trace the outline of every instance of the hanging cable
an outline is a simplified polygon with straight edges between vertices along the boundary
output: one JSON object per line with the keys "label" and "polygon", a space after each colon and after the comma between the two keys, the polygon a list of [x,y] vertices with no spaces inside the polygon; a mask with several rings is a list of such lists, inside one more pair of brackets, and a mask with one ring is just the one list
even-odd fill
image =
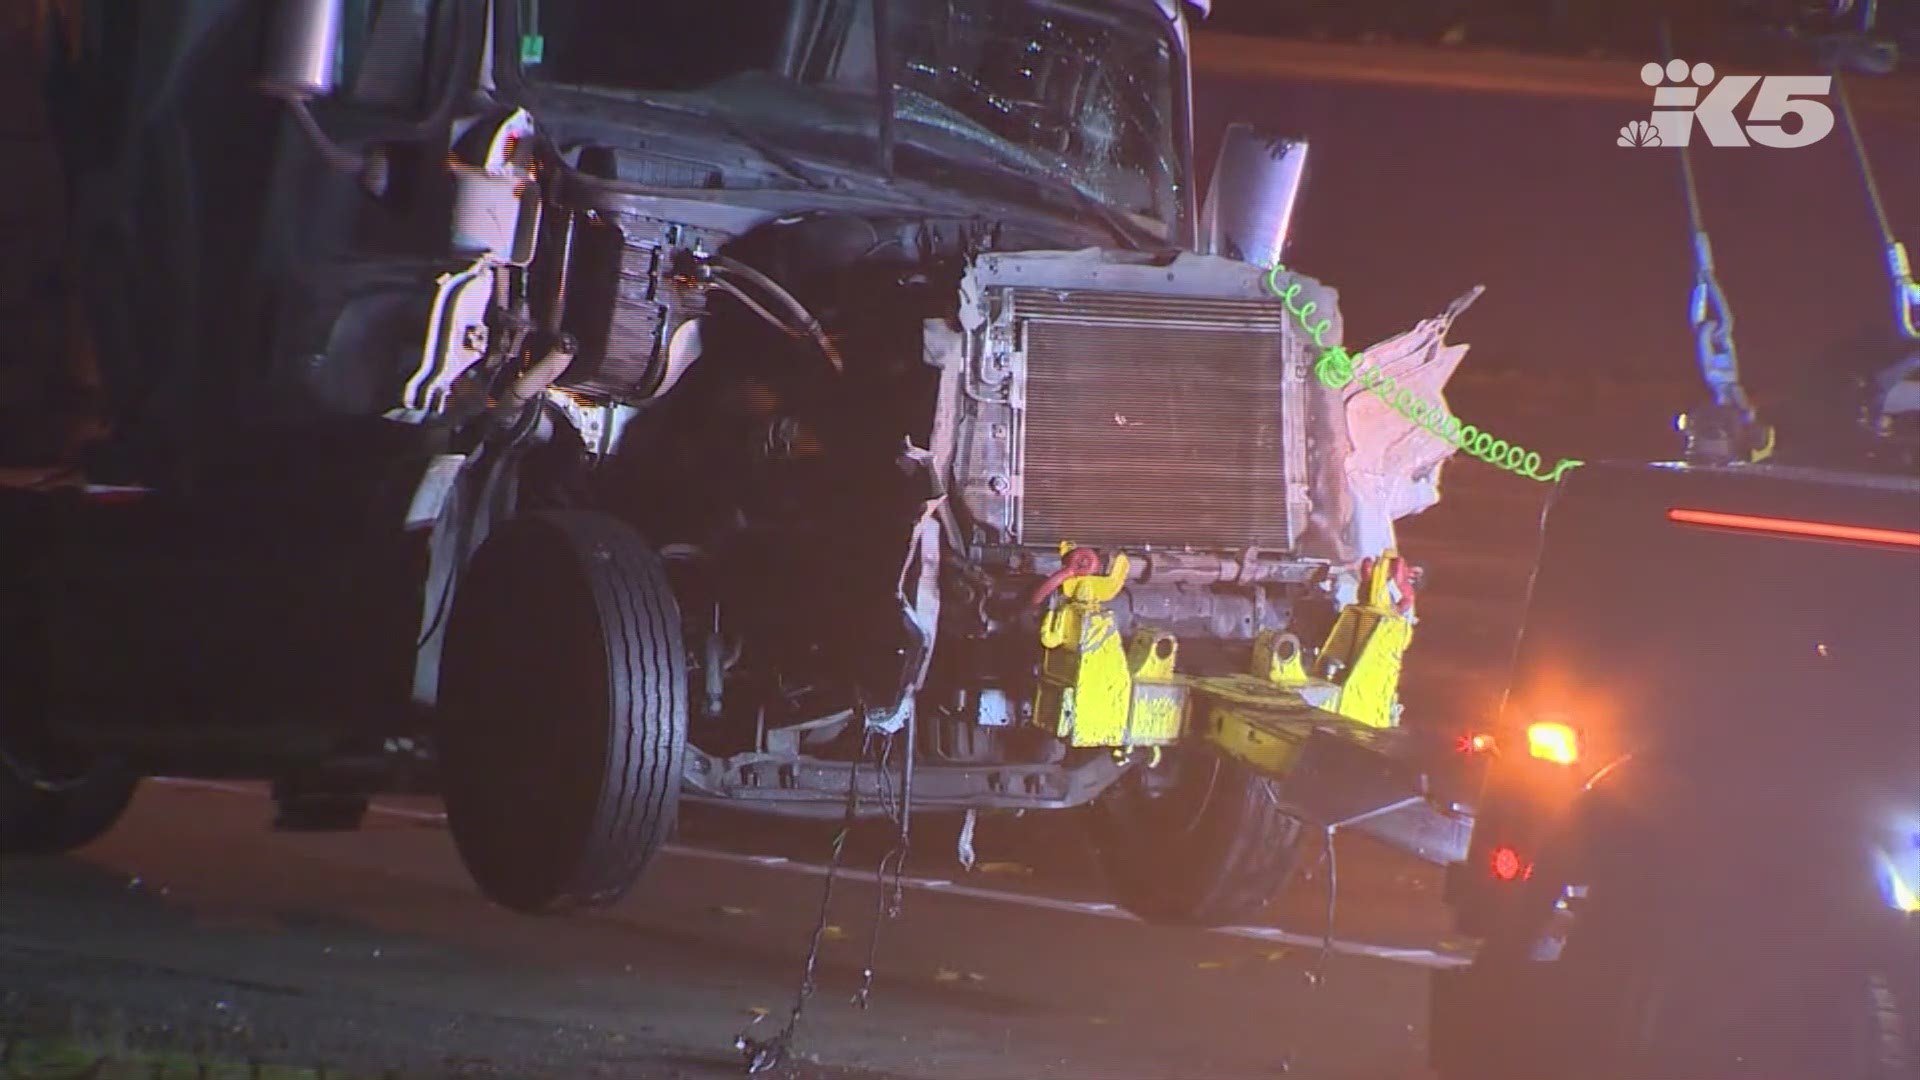
{"label": "hanging cable", "polygon": [[791,293],[771,277],[748,264],[724,255],[713,255],[704,261],[710,271],[719,271],[733,274],[746,280],[759,288],[792,315],[792,322],[787,325],[789,330],[810,338],[837,373],[844,373],[845,365],[840,353],[816,317]]}
{"label": "hanging cable", "polygon": [[[848,782],[841,822],[832,839],[820,904],[802,971],[802,977],[789,1015],[781,1029],[765,1040],[753,1039],[742,1033],[736,1037],[735,1047],[743,1056],[747,1074],[754,1075],[788,1064],[792,1055],[794,1039],[807,1004],[817,989],[817,970],[822,944],[828,928],[836,879],[842,864],[846,843],[857,821],[860,801],[858,779],[863,751],[849,763]],[[863,704],[859,711],[864,719],[865,708]]]}
{"label": "hanging cable", "polygon": [[[1562,459],[1550,470],[1542,471],[1542,455],[1493,436],[1449,414],[1440,404],[1420,399],[1412,390],[1400,388],[1395,378],[1383,375],[1377,367],[1362,368],[1366,355],[1352,355],[1341,344],[1328,345],[1324,336],[1333,324],[1329,316],[1314,320],[1317,301],[1294,302],[1305,286],[1298,278],[1282,289],[1277,281],[1286,268],[1277,262],[1264,278],[1266,290],[1281,302],[1322,352],[1313,366],[1317,379],[1330,390],[1342,390],[1358,378],[1366,390],[1371,391],[1416,424],[1469,455],[1514,474],[1540,482],[1558,482],[1566,472],[1583,464],[1579,459]],[[1034,593],[1029,606],[1038,606],[1068,575],[1098,572],[1097,552],[1091,570],[1065,565]],[[1068,559],[1091,549],[1075,548]]]}
{"label": "hanging cable", "polygon": [[1920,341],[1920,285],[1915,282],[1907,250],[1894,234],[1892,223],[1873,170],[1842,73],[1836,68],[1833,75],[1833,83],[1841,109],[1841,115],[1883,247],[1893,291],[1893,300],[1896,328],[1901,335],[1909,340]]}
{"label": "hanging cable", "polygon": [[[1716,404],[1737,410],[1743,420],[1752,420],[1752,410],[1739,376],[1737,355],[1733,339],[1733,316],[1717,277],[1710,238],[1705,225],[1690,146],[1683,142],[1678,148],[1695,264],[1695,280],[1689,299],[1689,317],[1695,336],[1696,354],[1704,378]],[[1669,20],[1660,20],[1661,47],[1670,65],[1675,59]]]}
{"label": "hanging cable", "polygon": [[[876,874],[876,905],[860,986],[852,1002],[863,1010],[870,1006],[881,927],[885,921],[899,918],[902,908],[904,866],[910,852],[911,807],[917,721],[910,720],[905,726],[905,747],[899,797],[895,801],[888,763],[894,743],[891,733],[884,736],[877,764],[887,813],[897,828],[893,845],[880,861]],[[878,733],[868,732],[870,741]]]}
{"label": "hanging cable", "polygon": [[[1705,225],[1690,146],[1683,140],[1678,147],[1695,265],[1695,279],[1689,295],[1689,322],[1693,332],[1697,364],[1710,395],[1710,403],[1695,414],[1681,414],[1676,425],[1684,435],[1688,460],[1713,463],[1758,462],[1772,455],[1774,447],[1774,429],[1758,420],[1741,380],[1734,338],[1734,318],[1717,276],[1710,238]],[[1667,74],[1677,81],[1686,76],[1685,63],[1676,60],[1669,19],[1663,18],[1658,23],[1659,38],[1668,68]]]}

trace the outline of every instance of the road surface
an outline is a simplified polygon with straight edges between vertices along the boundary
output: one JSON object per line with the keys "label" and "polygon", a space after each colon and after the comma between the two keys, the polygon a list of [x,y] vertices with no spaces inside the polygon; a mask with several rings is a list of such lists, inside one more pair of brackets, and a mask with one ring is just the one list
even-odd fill
{"label": "road surface", "polygon": [[[741,1073],[733,1041],[742,1031],[769,1035],[790,1005],[823,882],[794,863],[759,865],[697,848],[670,851],[632,897],[606,912],[538,920],[491,908],[471,892],[445,832],[413,819],[380,814],[359,834],[272,835],[266,801],[244,793],[149,784],[129,820],[108,838],[75,858],[9,866],[0,901],[0,980],[14,1013],[78,1004],[94,1018],[120,1011],[142,1024],[242,1026],[249,1051],[284,1045],[303,1058],[394,1068],[482,1058],[511,1076],[717,1076]],[[1309,984],[1315,950],[1245,937],[1147,927],[1116,917],[920,887],[906,893],[900,919],[884,924],[871,1009],[852,1007],[877,899],[870,881],[841,882],[823,946],[820,988],[795,1044],[800,1053],[858,1076],[950,1078],[1208,1078],[1421,1076],[1424,965],[1335,955],[1320,989]]]}

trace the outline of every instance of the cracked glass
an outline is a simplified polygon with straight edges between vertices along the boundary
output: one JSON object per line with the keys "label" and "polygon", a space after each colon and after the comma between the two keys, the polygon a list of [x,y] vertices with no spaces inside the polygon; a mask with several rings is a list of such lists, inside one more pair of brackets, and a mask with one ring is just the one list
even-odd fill
{"label": "cracked glass", "polygon": [[[1101,204],[1162,235],[1181,215],[1187,180],[1178,147],[1181,69],[1171,27],[1152,3],[1077,3],[1066,0],[879,0],[884,2],[896,142],[937,155],[956,168],[1009,170]],[[869,142],[879,135],[873,0],[714,0],[664,7],[623,0],[522,0],[520,60],[532,84],[615,92],[651,101],[720,109],[756,135],[803,149],[825,147],[833,135],[856,131]]]}

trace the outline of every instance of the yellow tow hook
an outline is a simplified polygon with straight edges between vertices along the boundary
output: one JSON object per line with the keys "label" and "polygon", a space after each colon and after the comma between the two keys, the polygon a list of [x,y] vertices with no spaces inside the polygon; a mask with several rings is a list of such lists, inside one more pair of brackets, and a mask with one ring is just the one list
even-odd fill
{"label": "yellow tow hook", "polygon": [[1140,748],[1114,747],[1111,752],[1114,761],[1123,766],[1135,762],[1144,749],[1146,757],[1143,767],[1150,770],[1159,767],[1163,759],[1163,748],[1157,744],[1148,747]]}

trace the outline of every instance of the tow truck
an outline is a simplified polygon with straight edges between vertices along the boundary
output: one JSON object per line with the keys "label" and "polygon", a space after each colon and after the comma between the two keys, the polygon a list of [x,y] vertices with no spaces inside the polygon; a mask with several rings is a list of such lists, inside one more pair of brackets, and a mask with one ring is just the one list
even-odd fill
{"label": "tow truck", "polygon": [[[1856,369],[1820,372],[1829,389],[1794,402],[1777,430],[1757,413],[1740,379],[1728,300],[1719,288],[1687,150],[1679,151],[1693,222],[1696,280],[1689,307],[1708,398],[1675,421],[1686,452],[1676,461],[1591,463],[1564,477],[1549,501],[1507,693],[1494,723],[1463,738],[1463,750],[1486,761],[1467,858],[1449,867],[1447,895],[1461,931],[1481,942],[1471,965],[1434,975],[1430,1062],[1443,1080],[1689,1076],[1881,1080],[1920,1075],[1920,295],[1904,245],[1895,237],[1839,70],[1835,96],[1879,228],[1891,287],[1893,325]],[[1869,4],[1840,46],[1885,67]]]}
{"label": "tow truck", "polygon": [[1920,475],[1782,462],[1746,463],[1590,464],[1566,479],[1551,503],[1510,692],[1497,725],[1471,737],[1491,762],[1466,860],[1451,867],[1449,896],[1463,931],[1482,941],[1472,966],[1435,974],[1431,1024],[1434,1065],[1445,1080],[1665,1076],[1912,1077],[1920,1056],[1920,676]]}
{"label": "tow truck", "polygon": [[[1121,903],[1150,919],[1211,924],[1250,921],[1286,881],[1315,828],[1354,823],[1449,861],[1465,848],[1464,820],[1418,790],[1423,735],[1399,724],[1398,673],[1416,613],[1393,522],[1434,503],[1448,444],[1312,375],[1318,335],[1341,335],[1335,290],[1301,275],[1285,303],[1268,288],[1304,178],[1306,145],[1240,125],[1229,130],[1204,203],[1196,190],[1187,25],[1206,5],[1152,0],[722,0],[684,6],[580,0],[177,0],[62,7],[83,19],[52,80],[68,178],[70,281],[86,314],[69,346],[103,374],[111,432],[84,462],[1,492],[0,852],[70,851],[111,828],[144,775],[269,779],[283,829],[355,829],[376,792],[438,792],[463,862],[486,897],[526,913],[609,903],[632,887],[691,799],[792,816],[859,817],[1082,810]],[[1438,391],[1466,350],[1445,342],[1454,309],[1368,351]]]}

